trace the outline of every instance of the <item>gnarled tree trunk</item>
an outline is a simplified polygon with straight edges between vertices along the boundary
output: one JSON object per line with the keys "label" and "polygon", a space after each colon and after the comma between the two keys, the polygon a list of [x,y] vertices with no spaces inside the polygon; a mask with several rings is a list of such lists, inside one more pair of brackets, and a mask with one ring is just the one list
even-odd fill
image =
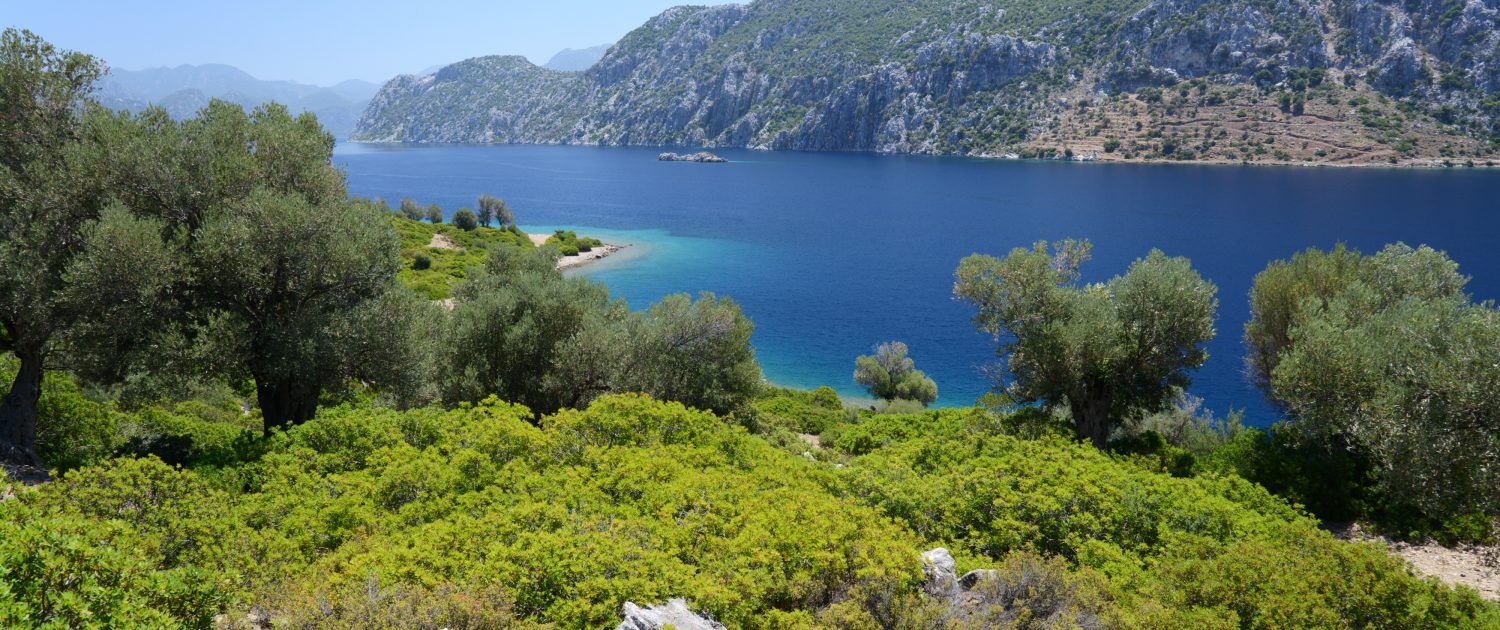
{"label": "gnarled tree trunk", "polygon": [[42,351],[34,349],[18,349],[15,354],[20,361],[20,368],[8,392],[0,402],[0,461],[12,464],[41,467],[36,445],[37,414],[44,374]]}
{"label": "gnarled tree trunk", "polygon": [[256,377],[257,398],[263,417],[265,434],[270,435],[274,429],[285,428],[308,421],[315,416],[321,390],[317,385],[310,386],[301,380],[293,379],[276,379]]}
{"label": "gnarled tree trunk", "polygon": [[1097,395],[1081,395],[1069,398],[1070,409],[1075,425],[1075,430],[1079,437],[1089,439],[1096,448],[1105,449],[1110,435],[1110,416],[1111,406],[1105,397]]}

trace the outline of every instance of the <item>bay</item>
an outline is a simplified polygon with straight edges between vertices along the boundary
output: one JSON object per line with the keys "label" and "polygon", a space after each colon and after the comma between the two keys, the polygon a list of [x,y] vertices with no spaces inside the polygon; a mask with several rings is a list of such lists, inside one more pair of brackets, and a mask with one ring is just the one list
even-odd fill
{"label": "bay", "polygon": [[980,369],[995,360],[992,341],[972,329],[970,308],[951,299],[952,273],[961,257],[976,252],[998,255],[1041,239],[1086,238],[1094,241],[1094,258],[1084,269],[1086,281],[1105,281],[1153,248],[1191,258],[1196,269],[1219,286],[1220,311],[1209,363],[1195,374],[1191,391],[1217,412],[1244,408],[1248,424],[1265,425],[1277,417],[1244,377],[1242,333],[1252,279],[1270,261],[1309,247],[1327,248],[1341,241],[1370,254],[1391,241],[1445,249],[1473,279],[1468,289],[1480,300],[1500,296],[1500,171],[1464,168],[1425,170],[1059,163],[837,153],[719,151],[728,165],[657,162],[660,149],[541,146],[398,145],[340,144],[334,160],[347,171],[351,194],[440,204],[450,213],[485,192],[507,199],[524,230],[570,228],[630,247],[623,254],[581,270],[639,309],[669,293],[709,291],[732,296],[758,325],[753,343],[769,380],[792,387],[831,386],[848,396],[864,394],[852,380],[853,359],[885,339],[906,341],[919,366],[940,384],[940,405],[969,405],[989,387]]}

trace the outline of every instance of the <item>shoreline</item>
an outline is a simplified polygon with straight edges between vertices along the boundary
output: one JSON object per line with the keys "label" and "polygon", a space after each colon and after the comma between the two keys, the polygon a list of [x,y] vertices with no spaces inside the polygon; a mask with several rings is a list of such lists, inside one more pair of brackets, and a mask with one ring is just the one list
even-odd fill
{"label": "shoreline", "polygon": [[[896,157],[952,158],[1002,162],[1060,162],[1088,164],[1215,166],[1251,166],[1303,168],[1333,168],[1425,170],[1500,170],[1500,156],[1485,158],[1447,158],[1440,156],[1426,156],[1406,158],[1396,163],[1381,161],[1358,162],[1314,161],[1302,161],[1201,159],[1187,160],[1134,158],[1126,159],[1101,154],[1096,159],[1034,158],[1012,157],[1011,153],[956,153],[888,152],[864,149],[813,151],[789,149],[773,149],[761,146],[738,147],[730,146],[718,146],[709,148],[752,151],[759,153],[811,153],[856,154]],[[340,143],[354,145],[425,147],[440,146],[502,147],[507,146],[567,147],[606,149],[656,149],[685,148],[673,145],[577,143],[419,142],[344,139]],[[1475,161],[1472,166],[1465,163],[1470,160]]]}
{"label": "shoreline", "polygon": [[[621,245],[605,243],[599,247],[571,256],[564,256],[557,261],[557,269],[561,270],[574,269],[599,261],[621,251],[631,245],[627,244]],[[552,235],[526,233],[528,237],[534,246],[539,247],[545,244],[547,240]]]}

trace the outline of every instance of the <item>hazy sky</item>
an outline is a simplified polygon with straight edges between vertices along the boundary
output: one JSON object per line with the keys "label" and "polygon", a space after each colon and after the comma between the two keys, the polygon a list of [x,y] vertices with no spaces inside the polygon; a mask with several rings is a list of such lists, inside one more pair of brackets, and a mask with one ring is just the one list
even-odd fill
{"label": "hazy sky", "polygon": [[725,0],[292,0],[136,0],[0,0],[0,25],[27,28],[59,46],[101,56],[111,67],[134,69],[185,64],[220,63],[234,65],[261,79],[286,79],[325,85],[352,78],[381,82],[393,76],[480,55],[521,54],[540,64],[562,48],[582,48],[613,42],[661,11],[679,4],[722,4]]}

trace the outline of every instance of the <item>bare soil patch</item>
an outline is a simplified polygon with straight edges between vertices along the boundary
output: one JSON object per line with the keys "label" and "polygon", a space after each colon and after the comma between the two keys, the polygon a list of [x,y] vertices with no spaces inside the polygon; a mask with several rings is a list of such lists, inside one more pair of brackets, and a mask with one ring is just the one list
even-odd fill
{"label": "bare soil patch", "polygon": [[430,248],[448,250],[460,250],[464,249],[447,236],[441,233],[435,233],[428,245]]}
{"label": "bare soil patch", "polygon": [[1384,545],[1390,552],[1407,560],[1419,575],[1435,577],[1447,584],[1468,586],[1478,591],[1482,597],[1494,601],[1500,601],[1500,545],[1463,545],[1453,548],[1445,547],[1433,541],[1417,544],[1400,542],[1364,530],[1355,523],[1328,525],[1329,531],[1342,540],[1372,542]]}

